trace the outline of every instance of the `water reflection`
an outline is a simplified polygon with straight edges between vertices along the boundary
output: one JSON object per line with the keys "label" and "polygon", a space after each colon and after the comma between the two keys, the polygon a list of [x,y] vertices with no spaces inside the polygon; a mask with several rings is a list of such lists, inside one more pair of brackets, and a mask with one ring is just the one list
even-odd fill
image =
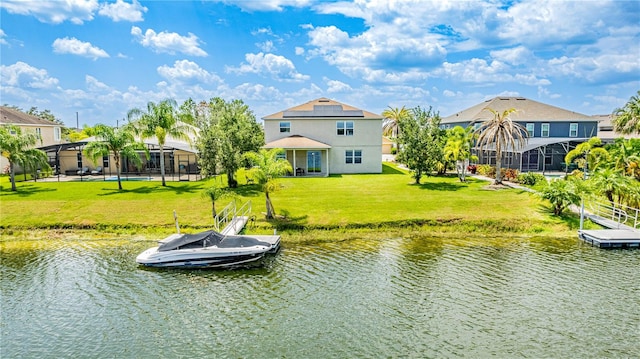
{"label": "water reflection", "polygon": [[640,335],[640,251],[604,251],[572,242],[541,239],[456,239],[417,237],[298,245],[285,245],[279,255],[268,259],[264,267],[226,271],[214,270],[151,270],[138,267],[133,259],[150,244],[142,241],[38,241],[4,242],[0,244],[2,319],[1,357],[205,357],[297,358],[302,357],[581,357],[634,356],[640,349],[637,341],[630,339]]}

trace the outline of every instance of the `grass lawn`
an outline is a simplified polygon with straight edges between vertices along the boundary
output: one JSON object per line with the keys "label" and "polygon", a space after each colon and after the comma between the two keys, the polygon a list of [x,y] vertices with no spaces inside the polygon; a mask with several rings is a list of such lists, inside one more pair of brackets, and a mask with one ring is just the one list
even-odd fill
{"label": "grass lawn", "polygon": [[[240,185],[236,192],[241,203],[251,199],[256,221],[250,231],[261,233],[271,232],[275,229],[296,236],[310,235],[317,236],[326,235],[326,231],[337,233],[345,231],[367,233],[421,231],[437,233],[473,233],[486,236],[514,233],[524,235],[558,235],[574,237],[578,219],[573,214],[560,218],[551,215],[547,204],[530,193],[515,189],[491,190],[485,189],[488,183],[470,178],[468,183],[460,183],[455,176],[425,177],[420,185],[415,185],[409,174],[391,164],[384,163],[382,174],[339,175],[323,178],[284,178],[279,181],[284,188],[271,196],[277,213],[284,217],[267,223],[262,214],[265,210],[264,195],[257,185]],[[223,177],[197,182],[168,182],[165,188],[158,182],[123,182],[123,191],[118,191],[116,182],[20,182],[17,192],[11,192],[7,176],[0,179],[0,217],[3,236],[19,236],[44,230],[84,229],[104,231],[112,233],[169,233],[174,229],[173,210],[177,211],[181,228],[194,231],[212,226],[211,202],[200,194],[213,181],[221,181]],[[215,203],[219,211],[228,203],[229,199]],[[238,179],[245,179],[244,174],[238,173]]]}

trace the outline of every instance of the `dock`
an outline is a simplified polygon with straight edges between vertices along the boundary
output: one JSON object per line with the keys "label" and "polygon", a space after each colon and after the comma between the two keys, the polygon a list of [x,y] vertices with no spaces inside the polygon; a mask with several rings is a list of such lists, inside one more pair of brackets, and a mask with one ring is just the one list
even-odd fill
{"label": "dock", "polygon": [[[239,235],[250,219],[251,205],[250,201],[247,202],[239,208],[237,208],[235,201],[224,208],[216,218],[216,224],[217,228],[223,227],[219,232],[224,235],[227,236]],[[280,235],[275,234],[271,235],[251,235],[249,236],[271,244],[271,250],[267,253],[274,253],[278,251],[280,247]]]}
{"label": "dock", "polygon": [[640,221],[639,214],[640,210],[628,207],[622,208],[613,207],[607,204],[597,203],[591,209],[589,213],[583,213],[584,217],[603,227],[605,229],[593,230],[586,230],[580,229],[578,232],[579,238],[593,246],[606,249],[623,248],[640,248]]}
{"label": "dock", "polygon": [[599,230],[585,230],[579,231],[579,237],[587,243],[597,247],[610,249],[615,248],[640,248],[640,232],[632,230],[622,229],[603,229]]}

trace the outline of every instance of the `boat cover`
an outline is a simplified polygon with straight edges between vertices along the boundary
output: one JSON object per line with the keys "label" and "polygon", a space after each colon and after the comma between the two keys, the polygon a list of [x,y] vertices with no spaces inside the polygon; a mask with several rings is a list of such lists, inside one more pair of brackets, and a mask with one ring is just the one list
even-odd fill
{"label": "boat cover", "polygon": [[168,251],[183,248],[200,248],[209,247],[214,245],[220,248],[229,248],[248,247],[258,245],[262,245],[267,247],[271,247],[271,244],[249,236],[226,236],[214,231],[206,231],[194,234],[185,234],[174,237],[167,241],[160,241],[158,251]]}

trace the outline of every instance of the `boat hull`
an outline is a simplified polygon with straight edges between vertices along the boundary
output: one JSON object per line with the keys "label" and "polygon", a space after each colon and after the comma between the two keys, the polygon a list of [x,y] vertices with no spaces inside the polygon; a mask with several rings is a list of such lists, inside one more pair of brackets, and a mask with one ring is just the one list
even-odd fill
{"label": "boat hull", "polygon": [[264,246],[254,246],[256,247],[242,248],[230,251],[217,248],[210,248],[175,250],[164,252],[159,252],[157,247],[150,248],[137,256],[136,262],[145,266],[154,267],[170,267],[193,268],[217,268],[241,265],[257,261],[263,258],[264,256],[271,248]]}

